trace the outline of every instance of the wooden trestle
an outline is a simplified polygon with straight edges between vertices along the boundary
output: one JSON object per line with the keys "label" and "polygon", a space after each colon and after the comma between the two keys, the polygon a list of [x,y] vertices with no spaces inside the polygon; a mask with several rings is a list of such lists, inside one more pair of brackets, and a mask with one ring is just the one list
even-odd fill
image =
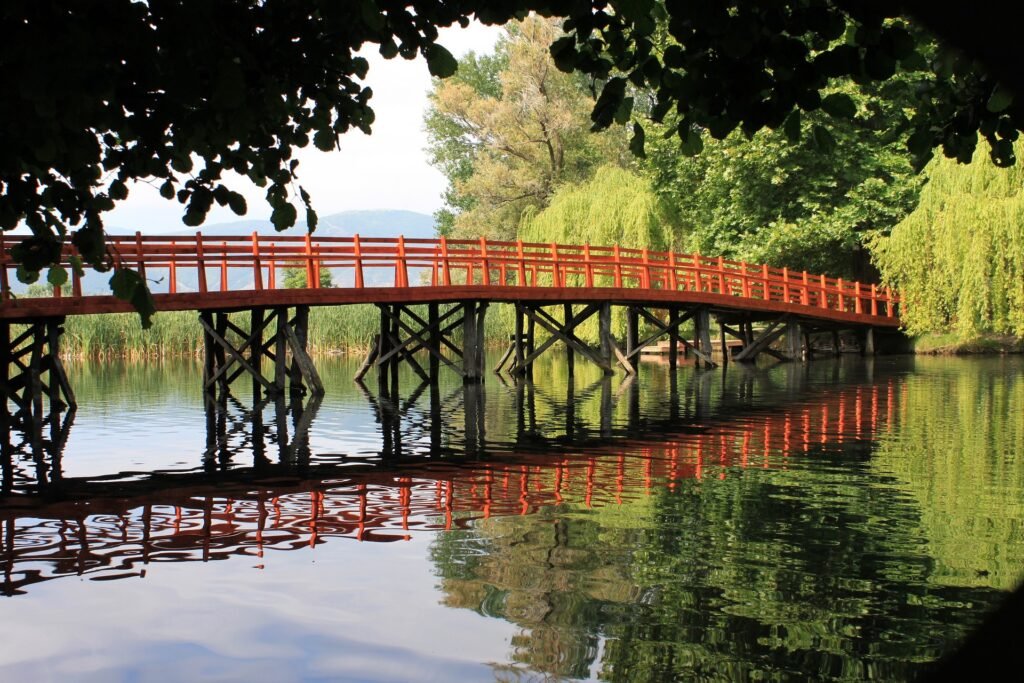
{"label": "wooden trestle", "polygon": [[[204,336],[204,361],[203,384],[205,393],[212,394],[220,388],[222,395],[227,393],[232,382],[244,375],[251,377],[254,392],[258,394],[262,391],[269,397],[276,397],[288,390],[294,394],[303,394],[308,390],[317,396],[324,395],[324,387],[307,349],[308,331],[308,306],[297,306],[290,316],[288,307],[257,308],[247,311],[202,311],[198,317]],[[273,372],[267,376],[263,373],[264,359],[268,360]],[[240,319],[248,318],[248,329],[242,328]]]}
{"label": "wooden trestle", "polygon": [[59,355],[60,339],[64,331],[64,318],[45,318],[33,321],[26,325],[13,325],[5,321],[0,321],[0,411],[0,418],[5,428],[12,424],[43,423],[49,417],[68,409],[72,411],[77,407],[76,399]]}

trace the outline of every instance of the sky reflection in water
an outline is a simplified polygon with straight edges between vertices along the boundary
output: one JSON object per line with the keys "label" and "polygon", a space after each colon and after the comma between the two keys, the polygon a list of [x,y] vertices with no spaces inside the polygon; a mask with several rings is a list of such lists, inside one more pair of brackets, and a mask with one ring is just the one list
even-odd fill
{"label": "sky reflection in water", "polygon": [[353,361],[321,361],[328,393],[322,403],[254,404],[250,397],[205,410],[193,364],[74,366],[72,379],[81,403],[61,454],[12,433],[0,507],[2,581],[0,671],[9,679],[144,680],[187,679],[514,680],[546,677],[619,680],[764,676],[776,679],[908,678],[953,645],[1023,576],[1024,463],[1024,378],[1019,360],[875,359],[697,373],[686,367],[672,381],[664,367],[647,364],[634,384],[580,367],[571,383],[558,361],[538,368],[535,383],[507,384],[490,375],[483,389],[465,389],[451,377],[435,392],[404,376],[399,399],[352,384]]}

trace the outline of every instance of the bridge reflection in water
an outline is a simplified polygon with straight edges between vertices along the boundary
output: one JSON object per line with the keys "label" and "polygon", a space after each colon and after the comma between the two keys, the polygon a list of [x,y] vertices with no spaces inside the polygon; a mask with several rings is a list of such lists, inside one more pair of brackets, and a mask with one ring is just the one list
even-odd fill
{"label": "bridge reflection in water", "polygon": [[768,381],[764,371],[739,367],[728,376],[718,371],[673,376],[664,409],[657,418],[641,412],[641,381],[629,378],[617,385],[606,376],[578,392],[570,381],[565,397],[525,380],[489,389],[508,393],[514,403],[516,424],[511,437],[487,438],[483,384],[463,384],[449,394],[426,382],[410,393],[362,390],[380,425],[383,445],[377,455],[315,454],[308,438],[320,407],[320,398],[263,400],[248,405],[231,398],[207,402],[207,438],[201,467],[192,470],[151,472],[124,479],[62,477],[61,455],[74,419],[73,410],[23,432],[9,431],[3,446],[3,496],[0,500],[0,588],[6,596],[22,593],[32,584],[63,576],[86,576],[98,580],[144,576],[148,565],[164,562],[208,561],[238,556],[264,558],[267,551],[309,548],[340,537],[364,541],[401,541],[418,532],[464,527],[479,518],[528,514],[542,507],[574,502],[588,506],[614,505],[661,490],[674,491],[684,479],[725,478],[738,468],[786,468],[794,455],[870,441],[891,428],[898,411],[900,385],[895,377],[859,385],[808,384],[806,366],[790,365],[785,380],[791,403],[767,409],[755,401],[757,382]]}

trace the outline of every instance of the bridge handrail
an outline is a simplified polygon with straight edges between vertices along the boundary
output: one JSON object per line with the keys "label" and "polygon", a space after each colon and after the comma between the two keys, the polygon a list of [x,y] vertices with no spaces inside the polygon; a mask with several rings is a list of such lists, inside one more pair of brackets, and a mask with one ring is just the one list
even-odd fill
{"label": "bridge handrail", "polygon": [[[582,245],[479,239],[352,237],[314,237],[307,235],[216,235],[197,232],[193,235],[108,235],[109,250],[115,265],[134,268],[150,276],[153,294],[177,294],[182,269],[197,271],[198,292],[279,289],[279,272],[286,268],[305,268],[307,288],[318,289],[322,269],[352,271],[350,289],[377,286],[401,287],[479,284],[497,287],[606,287],[692,291],[801,305],[824,310],[896,318],[899,298],[890,289],[817,274],[702,255],[605,245]],[[5,302],[11,298],[10,283],[13,264],[4,235],[0,232],[0,294]],[[229,272],[246,269],[252,278],[244,287],[232,287]],[[385,285],[379,278],[367,283],[368,271],[393,270],[393,279]],[[80,275],[72,273],[72,297],[83,297]],[[69,269],[75,249],[65,244],[61,263]],[[162,281],[152,278],[155,270],[168,273]],[[68,296],[57,287],[52,288],[54,297]],[[419,272],[410,280],[411,270]]]}

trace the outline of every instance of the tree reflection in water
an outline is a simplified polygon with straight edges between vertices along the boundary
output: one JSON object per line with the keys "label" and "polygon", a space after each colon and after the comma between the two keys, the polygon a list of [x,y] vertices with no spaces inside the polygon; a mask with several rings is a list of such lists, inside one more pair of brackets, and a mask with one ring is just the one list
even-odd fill
{"label": "tree reflection in water", "polygon": [[43,439],[14,432],[4,451],[4,490],[0,518],[4,593],[23,594],[36,582],[73,574],[102,579],[144,575],[162,562],[210,561],[248,555],[262,565],[274,550],[300,550],[339,539],[398,541],[427,532],[444,604],[518,624],[509,664],[494,665],[498,679],[536,675],[633,681],[704,678],[907,678],[952,647],[1019,578],[1024,542],[1018,531],[1024,515],[1024,383],[1018,370],[995,367],[982,371],[921,361],[917,372],[861,378],[792,366],[782,376],[748,372],[653,375],[636,382],[489,383],[488,387],[422,387],[405,394],[364,390],[367,409],[379,424],[381,448],[372,455],[317,452],[309,440],[321,406],[311,401],[221,402],[207,406],[207,439],[199,468],[87,478],[61,476],[60,454],[70,422]]}

